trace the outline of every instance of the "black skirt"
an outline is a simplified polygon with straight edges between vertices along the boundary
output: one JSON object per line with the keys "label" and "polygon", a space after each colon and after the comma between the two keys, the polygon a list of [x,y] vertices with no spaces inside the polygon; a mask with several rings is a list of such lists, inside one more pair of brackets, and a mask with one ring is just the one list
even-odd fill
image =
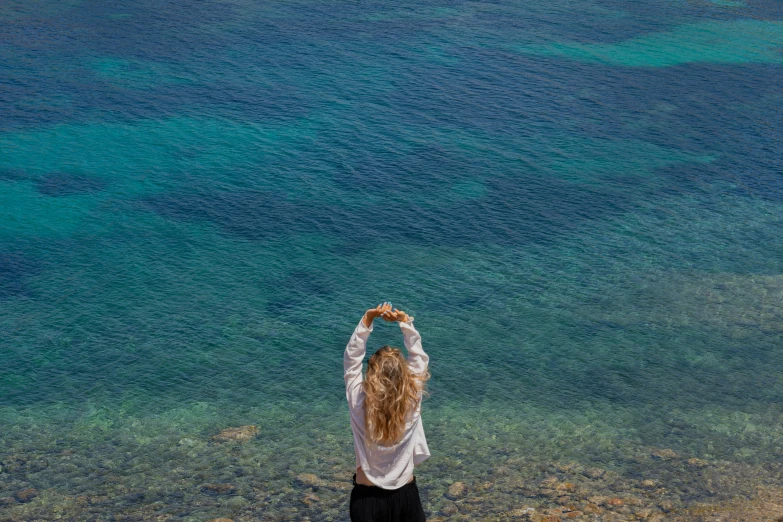
{"label": "black skirt", "polygon": [[350,504],[350,518],[352,522],[425,522],[426,520],[415,479],[400,488],[393,490],[389,490],[374,486],[361,485],[356,483],[356,475],[354,475],[354,487],[351,493]]}

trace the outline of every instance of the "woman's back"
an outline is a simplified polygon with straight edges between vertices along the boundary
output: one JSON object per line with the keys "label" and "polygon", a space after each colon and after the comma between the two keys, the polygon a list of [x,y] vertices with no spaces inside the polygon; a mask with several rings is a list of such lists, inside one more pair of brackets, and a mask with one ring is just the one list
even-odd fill
{"label": "woman's back", "polygon": [[[413,325],[413,319],[402,312],[385,313],[382,306],[368,312],[356,328],[346,348],[344,358],[344,375],[356,456],[356,465],[373,484],[385,489],[398,489],[412,480],[414,467],[430,456],[421,418],[421,400],[423,383],[427,380],[429,358],[422,348],[420,335]],[[366,382],[362,375],[362,364],[366,351],[366,342],[373,329],[372,319],[379,316],[387,319],[400,317],[399,324],[404,336],[404,343],[408,353],[406,362],[395,348],[384,347],[371,358]],[[405,362],[401,368],[396,357]]]}

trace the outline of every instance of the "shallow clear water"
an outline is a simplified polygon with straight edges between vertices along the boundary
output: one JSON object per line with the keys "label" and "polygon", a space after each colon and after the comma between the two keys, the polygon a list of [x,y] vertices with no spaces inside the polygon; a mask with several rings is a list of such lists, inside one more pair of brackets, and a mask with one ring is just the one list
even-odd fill
{"label": "shallow clear water", "polygon": [[[342,349],[364,310],[387,299],[413,314],[432,359],[430,393],[424,416],[434,457],[420,470],[430,513],[438,513],[439,485],[487,473],[509,459],[535,463],[572,459],[630,476],[657,471],[632,457],[653,447],[744,466],[780,464],[783,453],[783,117],[783,5],[766,1],[413,3],[288,2],[12,2],[0,5],[0,426],[1,498],[28,485],[61,497],[104,486],[104,475],[75,480],[109,460],[148,489],[168,485],[175,462],[203,460],[216,477],[235,465],[208,438],[227,426],[258,424],[262,434],[240,451],[259,468],[242,475],[288,507],[302,495],[288,483],[295,474],[350,468],[352,451],[341,377]],[[77,467],[14,468],[9,456],[63,448],[92,448]],[[162,499],[174,520],[220,515],[213,504],[198,511],[188,496]],[[401,344],[398,329],[379,325],[370,345]],[[98,507],[101,517],[149,498]],[[304,502],[309,517],[343,517]],[[681,503],[711,497],[705,489],[678,496]],[[131,455],[148,463],[129,469],[117,455]],[[251,502],[220,509],[262,510]]]}

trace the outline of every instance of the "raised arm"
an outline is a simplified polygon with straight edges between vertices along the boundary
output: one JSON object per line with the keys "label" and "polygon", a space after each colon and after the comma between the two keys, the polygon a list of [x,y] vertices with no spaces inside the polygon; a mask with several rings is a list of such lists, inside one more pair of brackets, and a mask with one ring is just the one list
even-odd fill
{"label": "raised arm", "polygon": [[389,321],[398,321],[403,334],[405,347],[408,353],[407,359],[411,369],[416,375],[423,375],[427,372],[429,360],[429,356],[424,352],[421,341],[421,336],[413,325],[413,318],[403,311],[396,309],[384,312],[381,315],[384,320]]}
{"label": "raised arm", "polygon": [[350,403],[351,399],[351,393],[354,388],[362,383],[362,362],[366,353],[366,343],[369,336],[373,329],[373,320],[381,315],[386,311],[392,309],[390,304],[385,303],[373,309],[368,310],[364,315],[362,319],[355,329],[346,347],[344,355],[344,377],[346,388],[346,394]]}
{"label": "raised arm", "polygon": [[421,341],[421,336],[414,326],[412,317],[408,317],[408,321],[400,321],[399,324],[403,334],[404,340],[404,344],[408,353],[407,359],[410,367],[413,372],[418,375],[422,375],[427,372],[429,360],[429,356],[424,352]]}

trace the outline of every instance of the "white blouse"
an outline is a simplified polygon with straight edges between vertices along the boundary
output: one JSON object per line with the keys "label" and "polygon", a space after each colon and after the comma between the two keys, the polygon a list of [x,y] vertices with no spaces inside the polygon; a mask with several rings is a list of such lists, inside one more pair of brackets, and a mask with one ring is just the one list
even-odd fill
{"label": "white blouse", "polygon": [[[361,320],[353,333],[344,353],[344,376],[353,434],[357,468],[361,467],[368,479],[374,484],[385,489],[396,489],[406,484],[412,477],[415,465],[427,459],[430,455],[422,425],[420,405],[409,417],[402,440],[391,446],[381,446],[365,438],[364,406],[365,394],[363,385],[362,364],[366,351],[366,342],[373,329],[372,324],[368,329]],[[429,357],[423,350],[420,336],[411,319],[407,322],[399,322],[408,354],[407,360],[411,370],[420,375],[427,372]]]}

